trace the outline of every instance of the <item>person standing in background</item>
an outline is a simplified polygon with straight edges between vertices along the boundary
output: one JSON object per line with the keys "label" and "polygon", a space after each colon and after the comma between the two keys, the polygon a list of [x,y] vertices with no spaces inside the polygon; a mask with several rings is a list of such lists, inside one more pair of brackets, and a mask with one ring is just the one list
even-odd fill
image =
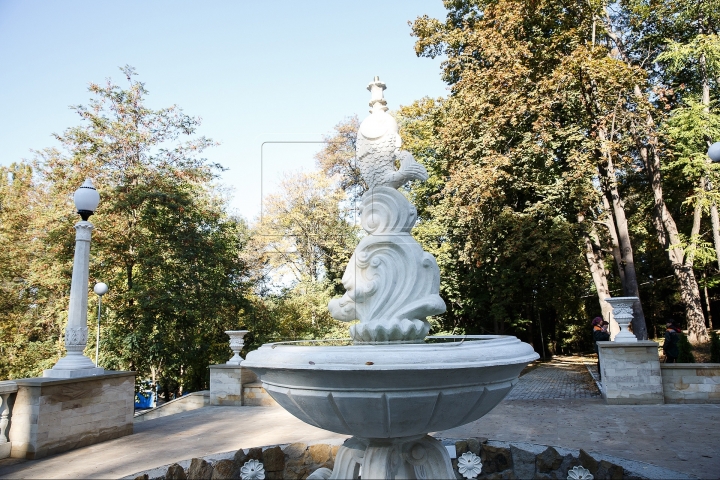
{"label": "person standing in background", "polygon": [[600,317],[596,317],[592,320],[593,334],[594,346],[595,352],[598,356],[598,365],[597,363],[599,377],[601,380],[601,374],[599,352],[597,341],[610,341],[610,335],[607,328],[609,322],[605,321]]}
{"label": "person standing in background", "polygon": [[666,329],[664,337],[664,341],[662,349],[665,356],[665,363],[676,363],[679,355],[679,335],[682,331],[676,320],[668,319],[666,323]]}

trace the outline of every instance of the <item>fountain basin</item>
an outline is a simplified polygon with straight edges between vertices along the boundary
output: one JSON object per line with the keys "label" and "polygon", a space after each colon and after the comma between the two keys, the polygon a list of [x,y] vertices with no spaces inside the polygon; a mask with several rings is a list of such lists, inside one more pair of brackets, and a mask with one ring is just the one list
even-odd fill
{"label": "fountain basin", "polygon": [[529,345],[509,336],[450,336],[446,337],[428,337],[429,343],[365,345],[314,345],[310,342],[286,342],[267,344],[248,354],[242,365],[254,371],[260,378],[266,391],[287,411],[309,424],[338,433],[373,439],[409,437],[452,428],[478,419],[495,407],[511,390],[523,368],[539,357]]}

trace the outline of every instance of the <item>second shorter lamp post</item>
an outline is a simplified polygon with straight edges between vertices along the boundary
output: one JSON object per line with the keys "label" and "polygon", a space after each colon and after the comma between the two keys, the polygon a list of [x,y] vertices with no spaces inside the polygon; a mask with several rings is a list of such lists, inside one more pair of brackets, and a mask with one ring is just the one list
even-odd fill
{"label": "second shorter lamp post", "polygon": [[102,300],[102,296],[107,293],[108,287],[105,283],[101,282],[95,285],[93,290],[98,296],[98,311],[97,318],[96,341],[96,345],[95,366],[98,367],[99,351],[100,329],[101,307]]}

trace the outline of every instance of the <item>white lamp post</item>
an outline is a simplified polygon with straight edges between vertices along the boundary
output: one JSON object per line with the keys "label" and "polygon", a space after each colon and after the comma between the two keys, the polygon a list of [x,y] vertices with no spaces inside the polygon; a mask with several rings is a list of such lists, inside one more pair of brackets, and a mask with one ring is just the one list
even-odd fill
{"label": "white lamp post", "polygon": [[44,371],[43,377],[52,377],[67,378],[103,374],[105,369],[96,367],[90,359],[83,354],[87,341],[88,332],[87,323],[89,260],[91,233],[93,226],[88,220],[89,216],[93,214],[99,203],[100,198],[89,177],[75,193],[74,198],[76,209],[82,220],[75,225],[76,233],[76,240],[67,325],[65,329],[65,343],[67,354],[58,361],[53,368]]}
{"label": "white lamp post", "polygon": [[94,291],[98,296],[98,312],[97,317],[96,340],[96,345],[95,366],[98,367],[99,349],[100,329],[101,307],[102,296],[108,291],[108,287],[105,283],[99,282],[94,287]]}

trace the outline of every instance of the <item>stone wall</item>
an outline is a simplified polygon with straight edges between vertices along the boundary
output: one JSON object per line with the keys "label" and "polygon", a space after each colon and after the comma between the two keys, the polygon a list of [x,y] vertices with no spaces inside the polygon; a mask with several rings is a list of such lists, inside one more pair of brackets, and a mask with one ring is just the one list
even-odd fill
{"label": "stone wall", "polygon": [[15,458],[35,459],[131,434],[133,430],[135,372],[109,372],[102,375],[66,379],[50,378],[32,378],[15,380],[18,387],[12,414],[9,438],[12,445],[11,456]]}
{"label": "stone wall", "polygon": [[634,343],[616,342],[597,342],[599,351],[601,370],[602,394],[608,404],[664,404],[663,386],[658,353],[658,343],[650,341],[639,341]]}
{"label": "stone wall", "polygon": [[133,422],[137,423],[183,412],[201,408],[210,405],[210,392],[206,390],[202,391],[192,392],[150,409],[136,413]]}
{"label": "stone wall", "polygon": [[242,406],[243,402],[242,398],[243,394],[242,390],[242,386],[246,384],[257,382],[258,380],[257,376],[251,371],[238,365],[219,364],[221,365],[210,365],[210,405],[233,406]]}
{"label": "stone wall", "polygon": [[720,364],[701,364],[677,363],[675,364],[661,364],[662,383],[665,403],[720,403]]}

